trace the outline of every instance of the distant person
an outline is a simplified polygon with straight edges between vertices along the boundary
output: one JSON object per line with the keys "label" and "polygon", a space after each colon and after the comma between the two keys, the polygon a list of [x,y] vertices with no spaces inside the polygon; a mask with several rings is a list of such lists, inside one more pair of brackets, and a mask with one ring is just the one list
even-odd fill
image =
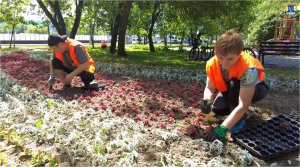
{"label": "distant person", "polygon": [[201,38],[200,40],[201,34],[202,33],[198,33],[197,35],[192,33],[191,36],[192,47],[194,48],[198,48],[198,47],[202,42]]}
{"label": "distant person", "polygon": [[101,48],[104,49],[108,48],[107,47],[107,45],[105,41],[104,40],[101,44]]}
{"label": "distant person", "polygon": [[[226,132],[236,133],[242,130],[246,127],[246,122],[245,115],[251,103],[258,101],[264,98],[268,92],[268,88],[265,83],[265,74],[263,66],[257,59],[243,51],[244,47],[244,43],[239,33],[234,30],[230,30],[218,38],[215,47],[215,56],[213,57],[207,62],[206,67],[207,79],[203,97],[204,101],[200,105],[201,111],[204,113],[208,113],[211,111],[220,116],[228,116],[219,127],[216,127],[213,131],[209,132],[205,138],[208,141],[213,141],[218,138],[221,141],[225,141]],[[214,93],[218,92],[213,102]]]}
{"label": "distant person", "polygon": [[50,62],[50,74],[49,83],[52,84],[55,82],[56,75],[64,85],[62,88],[67,89],[71,87],[71,82],[75,76],[79,75],[84,85],[81,89],[88,90],[98,90],[89,84],[94,80],[94,74],[95,68],[93,59],[91,58],[83,44],[75,40],[69,38],[65,35],[61,36],[55,35],[49,35],[48,41],[48,45],[54,50],[54,54]]}

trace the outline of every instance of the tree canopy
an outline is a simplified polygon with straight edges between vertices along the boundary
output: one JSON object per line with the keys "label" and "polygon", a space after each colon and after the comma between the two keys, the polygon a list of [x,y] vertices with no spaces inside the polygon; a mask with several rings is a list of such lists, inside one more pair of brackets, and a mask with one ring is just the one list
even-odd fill
{"label": "tree canopy", "polygon": [[[90,35],[93,44],[93,34],[111,34],[111,53],[115,53],[116,49],[116,41],[122,47],[117,49],[119,54],[126,55],[125,51],[122,51],[126,41],[124,35],[127,34],[138,36],[138,41],[145,43],[149,40],[150,50],[152,52],[156,51],[153,45],[155,35],[159,35],[167,45],[167,40],[173,38],[180,39],[182,43],[184,38],[189,37],[191,33],[201,32],[203,38],[215,38],[231,28],[238,28],[243,36],[247,44],[251,45],[260,41],[272,38],[274,34],[274,25],[276,20],[284,19],[283,11],[287,4],[292,4],[299,5],[298,1],[272,1],[268,0],[238,1],[128,1],[84,0],[69,1],[37,0],[40,14],[45,16],[45,27],[47,22],[52,24],[55,28],[58,34],[67,34],[73,39],[77,33]],[[9,29],[14,29],[17,23],[25,23],[23,18],[20,14],[28,6],[30,1],[26,0],[21,1],[15,0],[1,1],[0,22],[4,22]],[[32,25],[28,28],[28,32],[38,32],[47,30],[39,25]]]}

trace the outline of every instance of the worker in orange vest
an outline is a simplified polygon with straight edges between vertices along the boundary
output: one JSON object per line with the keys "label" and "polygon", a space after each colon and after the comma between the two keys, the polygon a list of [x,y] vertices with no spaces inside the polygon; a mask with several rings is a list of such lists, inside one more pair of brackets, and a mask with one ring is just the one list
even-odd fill
{"label": "worker in orange vest", "polygon": [[48,41],[48,45],[54,50],[54,54],[50,62],[50,74],[49,81],[51,85],[54,83],[56,76],[62,81],[64,85],[64,89],[67,89],[71,87],[71,82],[75,76],[79,75],[84,85],[82,88],[85,90],[97,90],[97,87],[93,87],[89,84],[94,80],[94,74],[95,68],[93,59],[90,56],[83,44],[75,40],[69,38],[65,35],[61,36],[55,35],[49,35]]}
{"label": "worker in orange vest", "polygon": [[101,44],[101,48],[104,49],[108,48],[107,47],[107,45],[105,41],[104,40]]}
{"label": "worker in orange vest", "polygon": [[[268,88],[264,81],[265,75],[264,69],[261,63],[255,58],[243,51],[244,45],[242,38],[236,30],[230,30],[218,38],[215,47],[215,56],[213,57],[207,62],[206,67],[207,79],[203,97],[203,100],[200,105],[201,111],[206,114],[212,111],[215,115],[224,116],[228,115],[228,116],[219,127],[215,128],[206,135],[204,139],[207,141],[214,141],[216,138],[223,142],[225,141],[225,137],[228,131],[232,133],[236,133],[244,129],[246,125],[245,113],[252,102],[258,101],[264,98],[268,92]],[[213,100],[213,97],[216,90],[218,93]]]}

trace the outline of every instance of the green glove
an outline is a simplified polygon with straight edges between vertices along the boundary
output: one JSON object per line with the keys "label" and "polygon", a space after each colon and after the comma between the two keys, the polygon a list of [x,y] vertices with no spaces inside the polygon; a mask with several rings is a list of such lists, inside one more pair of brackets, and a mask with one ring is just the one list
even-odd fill
{"label": "green glove", "polygon": [[211,110],[211,100],[207,99],[205,100],[203,100],[200,104],[200,106],[199,106],[201,110],[204,114],[208,114]]}
{"label": "green glove", "polygon": [[227,133],[229,129],[225,126],[224,125],[220,125],[219,127],[214,129],[214,131],[215,135],[221,138],[224,138],[226,136],[226,132]]}
{"label": "green glove", "polygon": [[212,131],[208,132],[208,133],[204,138],[205,142],[206,141],[212,142],[217,139],[221,141],[223,143],[225,142],[225,138],[226,134],[229,129],[223,125],[220,125],[220,126],[216,128]]}

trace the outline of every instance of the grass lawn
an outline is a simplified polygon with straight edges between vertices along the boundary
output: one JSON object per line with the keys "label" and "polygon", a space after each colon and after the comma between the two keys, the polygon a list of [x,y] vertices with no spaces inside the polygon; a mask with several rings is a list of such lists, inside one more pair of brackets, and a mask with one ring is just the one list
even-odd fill
{"label": "grass lawn", "polygon": [[109,49],[105,50],[98,48],[99,47],[94,48],[88,47],[89,52],[93,57],[94,60],[102,62],[109,62],[125,64],[129,65],[142,66],[148,65],[160,67],[164,67],[181,68],[189,70],[205,70],[205,62],[195,61],[188,61],[188,51],[184,50],[185,51],[170,50],[166,51],[162,49],[164,47],[157,47],[155,53],[150,53],[148,47],[145,46],[141,47],[132,46],[132,47],[126,49],[127,57],[122,57],[109,54]]}
{"label": "grass lawn", "polygon": [[[177,68],[181,68],[187,70],[205,70],[205,62],[201,61],[188,61],[188,54],[189,48],[184,48],[183,52],[177,50],[179,45],[172,44],[172,46],[168,46],[168,50],[164,50],[164,46],[160,44],[155,44],[156,52],[150,54],[148,45],[134,45],[126,45],[126,51],[129,56],[123,57],[118,56],[109,54],[109,47],[105,50],[101,49],[99,44],[95,46],[97,47],[93,48],[89,45],[87,45],[88,51],[94,60],[101,62],[116,63],[125,64],[131,66],[146,66],[144,65],[156,66],[159,68],[166,67]],[[287,77],[298,80],[300,80],[299,69],[288,68],[280,67],[265,67],[266,73],[269,74],[284,78]],[[7,47],[3,47],[0,51],[18,50],[27,49],[48,49],[48,46],[25,46],[21,47],[18,47],[10,49]]]}

